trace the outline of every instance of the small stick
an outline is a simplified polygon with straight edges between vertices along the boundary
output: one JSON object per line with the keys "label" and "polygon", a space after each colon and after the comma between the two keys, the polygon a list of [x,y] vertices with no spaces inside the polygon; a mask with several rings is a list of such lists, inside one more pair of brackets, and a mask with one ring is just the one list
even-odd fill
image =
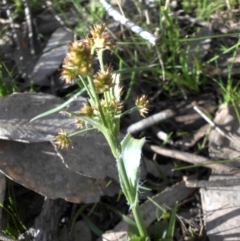
{"label": "small stick", "polygon": [[119,22],[124,25],[128,27],[135,33],[141,37],[146,40],[150,43],[155,46],[157,44],[158,40],[155,36],[138,26],[134,23],[128,19],[126,18],[117,11],[109,4],[104,0],[99,0],[107,12],[109,16],[113,17],[114,20]]}
{"label": "small stick", "polygon": [[212,126],[217,131],[223,136],[233,143],[233,144],[237,145],[236,144],[240,145],[240,140],[235,136],[231,133],[229,131],[227,134],[227,132],[223,130],[218,126],[203,113],[198,107],[198,106],[195,105],[193,108],[196,112]]}
{"label": "small stick", "polygon": [[168,109],[163,111],[162,111],[149,117],[142,120],[133,124],[128,127],[127,132],[132,134],[143,130],[148,128],[160,122],[170,118],[175,115],[175,112],[170,109]]}
{"label": "small stick", "polygon": [[226,187],[239,186],[240,184],[240,179],[235,179],[213,180],[209,181],[203,180],[199,181],[195,180],[191,180],[185,179],[187,180],[184,180],[187,187],[191,187],[194,188],[198,187],[199,188],[216,187]]}
{"label": "small stick", "polygon": [[149,148],[153,151],[161,155],[184,161],[190,163],[195,164],[199,164],[203,166],[211,168],[213,170],[215,170],[222,173],[231,173],[236,169],[222,164],[213,163],[208,159],[204,157],[192,154],[186,152],[176,151],[178,150],[173,150],[161,147],[160,146],[150,145]]}

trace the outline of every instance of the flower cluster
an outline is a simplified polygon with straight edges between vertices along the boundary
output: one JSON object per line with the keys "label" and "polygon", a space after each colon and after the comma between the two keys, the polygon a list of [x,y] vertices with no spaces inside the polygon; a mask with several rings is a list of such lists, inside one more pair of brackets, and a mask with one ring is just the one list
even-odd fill
{"label": "flower cluster", "polygon": [[104,71],[100,70],[94,77],[94,85],[97,92],[98,93],[100,94],[110,90],[110,88],[114,86],[115,85],[113,81],[113,71],[111,66],[106,66]]}
{"label": "flower cluster", "polygon": [[122,102],[118,102],[114,99],[110,100],[110,102],[105,101],[107,100],[102,99],[101,102],[101,108],[102,108],[104,113],[111,112],[109,113],[113,113],[113,116],[111,117],[114,117],[122,112],[123,104]]}
{"label": "flower cluster", "polygon": [[[93,128],[97,128],[101,125],[113,132],[112,135],[119,133],[120,125],[119,118],[127,112],[122,113],[123,108],[123,104],[121,101],[121,95],[122,89],[119,83],[119,79],[117,75],[114,75],[113,69],[110,65],[104,66],[102,53],[106,49],[113,50],[115,46],[114,42],[106,29],[105,25],[96,25],[90,30],[91,36],[82,40],[75,41],[69,45],[67,54],[63,62],[62,77],[68,84],[78,79],[81,81],[89,95],[89,104],[84,104],[80,109],[78,113],[69,113],[71,116],[76,118],[76,127],[81,129],[86,128],[90,128],[89,123]],[[143,117],[148,113],[149,101],[147,97],[144,95],[136,99],[136,107],[129,111],[132,111],[138,110]],[[56,138],[56,142],[60,148],[68,148],[71,144],[70,136],[64,131],[62,130]],[[96,53],[99,61],[100,69],[94,76],[93,73],[93,60]]]}
{"label": "flower cluster", "polygon": [[[113,50],[115,46],[114,42],[106,29],[105,25],[95,25],[91,30],[92,38],[86,38],[82,40],[77,40],[70,44],[68,49],[67,54],[63,62],[62,71],[61,77],[68,83],[74,82],[78,75],[85,76],[83,77],[90,75],[92,72],[92,67],[94,51],[96,49],[109,49]],[[109,67],[106,71],[110,71]]]}
{"label": "flower cluster", "polygon": [[85,40],[75,41],[69,45],[67,54],[63,62],[62,73],[61,75],[64,80],[68,83],[74,82],[78,75],[86,76],[90,74],[92,70],[92,67],[93,57],[91,54],[91,48],[90,41],[87,39],[83,39]]}
{"label": "flower cluster", "polygon": [[142,96],[137,98],[135,102],[136,107],[137,107],[139,112],[141,116],[146,117],[144,116],[148,113],[150,106],[149,100],[146,95],[142,95]]}
{"label": "flower cluster", "polygon": [[108,49],[113,50],[115,46],[115,44],[112,38],[109,33],[108,33],[104,24],[100,25],[96,25],[92,28],[90,32],[91,32],[92,38],[94,43],[94,47],[98,49]]}
{"label": "flower cluster", "polygon": [[79,114],[83,116],[86,116],[91,118],[93,115],[93,109],[90,105],[86,104],[84,104],[82,108],[80,110]]}
{"label": "flower cluster", "polygon": [[82,129],[86,127],[86,125],[85,121],[81,120],[83,119],[77,118],[76,118],[75,122],[77,130],[78,129]]}
{"label": "flower cluster", "polygon": [[62,129],[56,138],[56,143],[61,149],[65,149],[64,148],[68,149],[69,147],[72,143],[72,142],[69,136],[66,131],[63,130]]}

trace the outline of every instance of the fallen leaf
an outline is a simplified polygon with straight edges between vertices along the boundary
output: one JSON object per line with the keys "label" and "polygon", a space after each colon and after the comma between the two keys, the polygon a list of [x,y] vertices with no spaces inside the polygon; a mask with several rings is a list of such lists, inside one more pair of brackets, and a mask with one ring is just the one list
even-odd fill
{"label": "fallen leaf", "polygon": [[38,60],[30,75],[30,78],[33,79],[34,84],[41,85],[50,86],[51,84],[49,80],[47,78],[54,72],[58,69],[62,62],[66,54],[67,48],[68,50],[68,45],[73,39],[73,31],[69,30],[62,27],[56,30],[51,36],[46,46],[43,50],[43,54],[41,56]]}
{"label": "fallen leaf", "polygon": [[[201,189],[201,196],[202,204],[206,226],[206,230],[210,241],[229,240],[240,240],[240,232],[239,228],[240,218],[240,185],[230,186],[213,186]],[[214,128],[209,135],[209,152],[211,157],[218,160],[220,159],[231,160],[234,158],[239,158],[239,154],[238,143],[229,141],[228,139],[222,136]],[[239,130],[240,132],[238,116],[234,108],[226,105],[222,105],[216,114],[214,121],[219,127],[227,133],[232,133],[237,138],[239,138]],[[210,177],[209,181],[215,181],[227,181],[230,179],[238,179],[231,173],[222,173],[218,171],[213,171]],[[234,167],[239,166],[239,162],[233,162],[227,164]]]}
{"label": "fallen leaf", "polygon": [[[52,109],[64,103],[64,101],[52,95],[37,93],[32,94],[30,93],[15,93],[15,94],[8,96],[0,98],[0,107],[1,111],[0,122],[0,139],[10,140],[14,140],[22,142],[37,142],[50,141],[54,140],[60,129],[64,129],[69,133],[76,131],[75,120],[67,115],[60,114],[59,112],[49,115],[34,121],[30,122],[32,118],[42,113]],[[63,110],[75,111],[79,110],[79,109],[83,103],[86,103],[86,99],[80,97],[74,101],[66,108]]]}
{"label": "fallen leaf", "polygon": [[[52,199],[61,198],[71,202],[78,203],[83,202],[90,203],[99,201],[99,197],[106,194],[111,196],[119,190],[118,184],[113,182],[107,187],[108,180],[90,178],[79,174],[65,167],[60,157],[55,151],[53,146],[49,142],[33,143],[30,144],[4,140],[0,140],[0,169],[3,173],[16,182],[17,182],[28,188]],[[79,152],[79,163],[90,160],[85,160],[85,156],[81,156]],[[115,166],[114,161],[112,166]],[[96,168],[93,165],[92,168]]]}
{"label": "fallen leaf", "polygon": [[85,176],[90,177],[102,179],[109,177],[118,180],[118,174],[116,165],[116,161],[115,161],[108,145],[102,133],[95,131],[91,131],[83,134],[79,136],[75,136],[72,138],[73,144],[73,148],[68,150],[64,149],[56,149],[57,152],[62,161],[66,166],[68,168],[73,171]]}
{"label": "fallen leaf", "polygon": [[[49,115],[31,122],[29,121],[35,116],[59,106],[65,101],[51,95],[43,94],[16,93],[10,96],[4,97],[0,99],[0,107],[2,111],[0,119],[0,138],[13,141],[0,141],[0,170],[6,175],[15,181],[29,188],[50,198],[63,198],[72,202],[93,202],[98,201],[99,197],[105,194],[105,190],[110,190],[109,195],[118,191],[118,185],[113,188],[114,184],[106,188],[107,183],[111,178],[117,181],[118,179],[116,164],[109,147],[102,134],[96,131],[92,131],[78,136],[73,137],[73,146],[67,150],[58,150],[54,145],[49,142],[54,140],[60,129],[64,129],[69,133],[75,132],[75,120],[67,115],[56,113]],[[86,99],[80,97],[71,102],[65,109],[69,111],[78,111],[81,105],[86,102]],[[28,142],[28,144],[24,143],[19,142]]]}

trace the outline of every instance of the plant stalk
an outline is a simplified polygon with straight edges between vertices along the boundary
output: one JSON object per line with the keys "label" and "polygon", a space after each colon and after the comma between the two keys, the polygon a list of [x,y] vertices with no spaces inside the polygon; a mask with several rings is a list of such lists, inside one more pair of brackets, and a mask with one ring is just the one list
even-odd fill
{"label": "plant stalk", "polygon": [[136,195],[127,175],[123,160],[121,159],[123,158],[118,158],[120,159],[117,159],[118,168],[120,177],[125,188],[122,189],[126,191],[126,193],[124,193],[131,208],[132,208],[132,212],[137,226],[138,231],[141,237],[143,237],[147,238],[148,236],[146,228],[140,211],[138,198],[137,201],[136,199],[135,201]]}

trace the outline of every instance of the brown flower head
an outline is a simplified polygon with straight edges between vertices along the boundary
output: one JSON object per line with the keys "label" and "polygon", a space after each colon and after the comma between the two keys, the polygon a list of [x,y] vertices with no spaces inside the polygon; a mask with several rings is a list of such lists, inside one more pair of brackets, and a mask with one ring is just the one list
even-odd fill
{"label": "brown flower head", "polygon": [[150,104],[148,99],[146,95],[142,95],[142,96],[137,98],[135,102],[135,104],[137,107],[141,116],[145,117],[146,113],[147,114],[150,107]]}
{"label": "brown flower head", "polygon": [[68,83],[70,83],[74,81],[78,75],[86,76],[90,74],[92,70],[92,66],[93,58],[91,54],[91,47],[90,40],[86,39],[83,40],[77,41],[75,41],[69,45],[67,54],[63,62],[63,67],[61,75],[64,80]]}
{"label": "brown flower head", "polygon": [[105,26],[105,24],[97,24],[91,29],[90,33],[91,31],[92,38],[94,43],[94,47],[98,49],[109,49],[113,50],[115,46],[115,44],[112,38],[108,32]]}
{"label": "brown flower head", "polygon": [[68,149],[68,148],[72,143],[71,139],[70,138],[66,132],[67,131],[61,130],[57,137],[56,138],[56,144],[57,144],[59,148],[63,149],[64,148]]}
{"label": "brown flower head", "polygon": [[67,82],[65,83],[70,83],[74,82],[76,78],[78,75],[78,68],[77,66],[73,66],[70,64],[68,62],[67,58],[65,58],[63,63],[61,75],[61,78]]}
{"label": "brown flower head", "polygon": [[102,93],[106,91],[109,91],[111,87],[113,87],[115,85],[113,79],[113,70],[111,66],[106,66],[105,69],[106,69],[105,71],[101,71],[101,69],[94,77],[94,82],[95,88],[97,92],[98,93]]}
{"label": "brown flower head", "polygon": [[82,108],[80,110],[80,115],[83,115],[88,117],[92,117],[93,115],[93,109],[90,105],[86,104],[84,104]]}
{"label": "brown flower head", "polygon": [[[121,102],[116,102],[116,100],[114,99],[112,99],[109,103],[105,101],[107,100],[102,99],[100,103],[103,111],[105,114],[108,113],[112,113],[113,115],[117,115],[121,113],[123,107],[123,103]],[[98,113],[98,110],[96,106],[95,108],[95,112]]]}
{"label": "brown flower head", "polygon": [[86,127],[86,125],[85,121],[84,121],[79,118],[77,118],[75,122],[77,129],[82,129]]}
{"label": "brown flower head", "polygon": [[114,99],[112,99],[109,104],[110,107],[112,111],[116,114],[121,114],[123,106],[123,103],[122,102],[118,102]]}

